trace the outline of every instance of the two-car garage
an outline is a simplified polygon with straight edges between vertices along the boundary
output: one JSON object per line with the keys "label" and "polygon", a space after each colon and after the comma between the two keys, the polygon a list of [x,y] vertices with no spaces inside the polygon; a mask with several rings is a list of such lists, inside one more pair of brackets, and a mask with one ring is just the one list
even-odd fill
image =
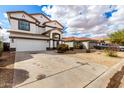
{"label": "two-car garage", "polygon": [[11,38],[11,43],[10,44],[11,48],[15,48],[17,52],[18,51],[39,51],[46,50],[47,47],[49,47],[49,41],[45,40],[40,40],[28,39],[24,39],[20,38],[22,39],[18,38],[13,38],[15,39]]}

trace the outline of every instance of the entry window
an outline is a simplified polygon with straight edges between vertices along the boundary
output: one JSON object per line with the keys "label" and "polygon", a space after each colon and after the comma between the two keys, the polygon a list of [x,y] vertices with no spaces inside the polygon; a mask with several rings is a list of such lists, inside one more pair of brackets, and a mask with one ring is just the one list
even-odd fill
{"label": "entry window", "polygon": [[23,30],[30,31],[30,23],[26,21],[21,20],[20,19],[18,23],[19,25],[18,26],[19,30]]}

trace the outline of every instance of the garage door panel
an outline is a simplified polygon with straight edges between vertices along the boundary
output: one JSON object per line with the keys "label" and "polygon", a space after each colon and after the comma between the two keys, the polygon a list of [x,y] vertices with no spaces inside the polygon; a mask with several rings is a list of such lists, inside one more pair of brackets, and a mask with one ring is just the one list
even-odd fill
{"label": "garage door panel", "polygon": [[46,47],[48,47],[48,42],[46,41],[41,40],[37,40],[23,39],[18,39],[14,40],[16,41],[16,51],[35,51],[46,50]]}

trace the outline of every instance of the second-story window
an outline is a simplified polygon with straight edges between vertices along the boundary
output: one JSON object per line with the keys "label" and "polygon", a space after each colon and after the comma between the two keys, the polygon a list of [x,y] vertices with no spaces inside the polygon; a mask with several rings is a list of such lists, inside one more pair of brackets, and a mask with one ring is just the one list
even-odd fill
{"label": "second-story window", "polygon": [[19,20],[18,25],[19,30],[23,30],[30,31],[30,23],[26,21],[22,20]]}

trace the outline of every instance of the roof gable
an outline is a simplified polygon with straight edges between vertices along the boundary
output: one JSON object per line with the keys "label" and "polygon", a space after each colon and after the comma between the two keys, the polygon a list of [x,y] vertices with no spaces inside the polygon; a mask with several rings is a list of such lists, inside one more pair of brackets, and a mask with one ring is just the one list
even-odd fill
{"label": "roof gable", "polygon": [[64,28],[59,22],[55,20],[50,20],[52,21],[48,21],[44,23],[44,25],[49,26],[50,26],[62,29]]}
{"label": "roof gable", "polygon": [[49,18],[42,14],[29,14],[32,16],[37,19],[40,23],[40,25],[43,25],[44,22],[51,21]]}
{"label": "roof gable", "polygon": [[37,13],[33,14],[29,14],[33,16],[40,15],[45,18],[49,20],[50,21],[51,21],[48,17],[41,13]]}
{"label": "roof gable", "polygon": [[50,32],[55,30],[59,32],[64,33],[58,28],[54,28],[52,29],[51,29],[47,31],[42,33],[44,35],[50,33]]}
{"label": "roof gable", "polygon": [[27,13],[23,11],[10,11],[12,12],[7,12],[7,15],[11,18],[12,17],[22,19],[27,19],[27,20],[40,23],[38,20]]}

